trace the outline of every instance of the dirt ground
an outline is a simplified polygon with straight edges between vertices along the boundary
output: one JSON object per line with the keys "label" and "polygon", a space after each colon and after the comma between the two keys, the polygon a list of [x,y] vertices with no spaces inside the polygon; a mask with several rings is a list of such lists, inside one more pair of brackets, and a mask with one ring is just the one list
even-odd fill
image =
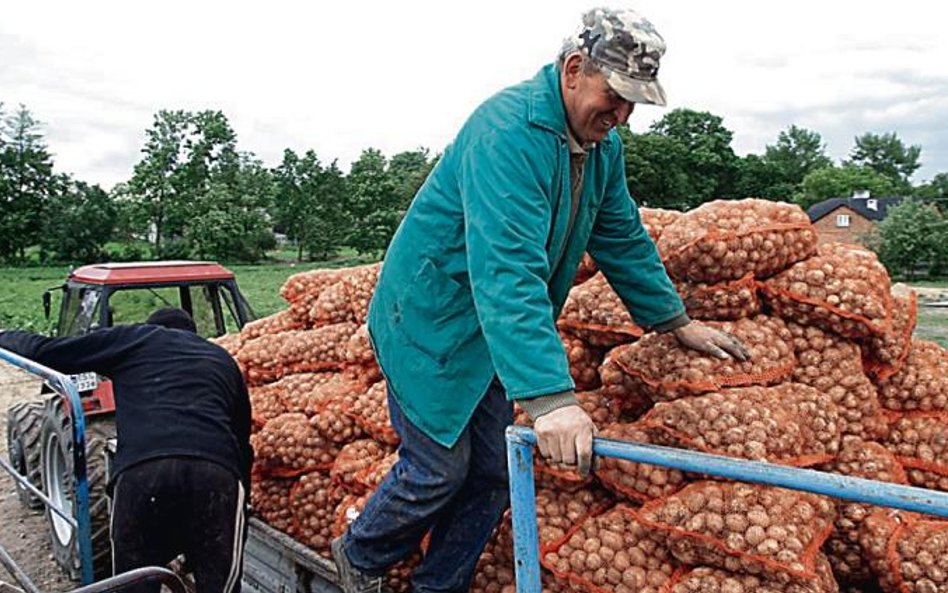
{"label": "dirt ground", "polygon": [[[0,544],[41,591],[57,592],[66,591],[78,587],[78,583],[74,583],[65,577],[53,560],[45,518],[41,511],[28,510],[20,504],[16,494],[13,480],[0,468]],[[0,426],[2,430],[0,441],[0,454],[7,462],[6,425],[6,411],[10,405],[23,399],[35,397],[39,394],[39,382],[30,375],[0,361]],[[0,565],[0,582],[15,584],[14,578]]]}

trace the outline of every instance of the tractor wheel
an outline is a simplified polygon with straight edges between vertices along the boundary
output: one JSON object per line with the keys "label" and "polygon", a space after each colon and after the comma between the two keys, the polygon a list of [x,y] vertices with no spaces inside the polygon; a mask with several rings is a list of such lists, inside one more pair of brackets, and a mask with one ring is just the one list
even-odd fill
{"label": "tractor wheel", "polygon": [[[9,407],[7,411],[7,450],[11,465],[20,476],[27,478],[30,484],[42,491],[40,434],[43,419],[44,403],[39,400],[20,402]],[[19,500],[27,508],[35,509],[43,506],[41,499],[17,482],[16,487]]]}
{"label": "tractor wheel", "polygon": [[[105,453],[107,440],[115,436],[114,420],[110,417],[86,419],[86,457],[90,512],[93,561],[93,572],[96,580],[111,576],[111,545],[109,529],[109,507],[106,489],[108,479]],[[42,432],[42,470],[44,490],[52,502],[76,518],[77,506],[73,470],[73,447],[72,424],[70,417],[65,413],[63,400],[57,396],[47,400]],[[78,579],[81,573],[79,549],[76,530],[57,514],[48,509],[46,513],[55,560],[71,578]]]}

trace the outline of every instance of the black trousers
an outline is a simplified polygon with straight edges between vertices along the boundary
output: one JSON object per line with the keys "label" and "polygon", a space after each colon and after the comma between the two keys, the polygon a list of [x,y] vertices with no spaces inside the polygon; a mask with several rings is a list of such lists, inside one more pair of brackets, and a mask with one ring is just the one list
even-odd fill
{"label": "black trousers", "polygon": [[[165,566],[180,554],[185,554],[186,567],[193,572],[197,593],[239,593],[242,570],[243,547],[246,536],[246,494],[240,481],[231,471],[216,463],[195,458],[171,457],[142,462],[125,470],[118,477],[114,488],[111,527],[114,573],[119,573],[146,566]],[[135,593],[157,593],[159,585],[150,583],[131,589]]]}

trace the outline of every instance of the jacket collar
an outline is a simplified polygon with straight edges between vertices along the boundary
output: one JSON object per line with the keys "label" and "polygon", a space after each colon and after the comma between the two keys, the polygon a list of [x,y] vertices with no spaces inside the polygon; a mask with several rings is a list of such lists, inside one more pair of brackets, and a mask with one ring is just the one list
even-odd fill
{"label": "jacket collar", "polygon": [[[531,88],[529,101],[528,120],[530,124],[547,130],[567,142],[567,122],[560,84],[560,73],[555,64],[548,64],[542,68],[534,78],[529,82]],[[609,133],[599,144],[611,144],[613,132]]]}

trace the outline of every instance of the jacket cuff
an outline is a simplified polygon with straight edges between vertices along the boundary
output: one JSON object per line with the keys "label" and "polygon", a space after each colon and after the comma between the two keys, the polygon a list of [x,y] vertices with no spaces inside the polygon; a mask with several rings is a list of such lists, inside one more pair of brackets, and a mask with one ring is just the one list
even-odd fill
{"label": "jacket cuff", "polygon": [[516,400],[519,406],[535,421],[539,417],[564,407],[571,405],[577,405],[578,401],[573,390],[569,390],[529,399]]}
{"label": "jacket cuff", "polygon": [[691,322],[690,317],[684,312],[679,315],[667,321],[658,324],[652,327],[652,330],[658,333],[666,333],[683,327]]}

